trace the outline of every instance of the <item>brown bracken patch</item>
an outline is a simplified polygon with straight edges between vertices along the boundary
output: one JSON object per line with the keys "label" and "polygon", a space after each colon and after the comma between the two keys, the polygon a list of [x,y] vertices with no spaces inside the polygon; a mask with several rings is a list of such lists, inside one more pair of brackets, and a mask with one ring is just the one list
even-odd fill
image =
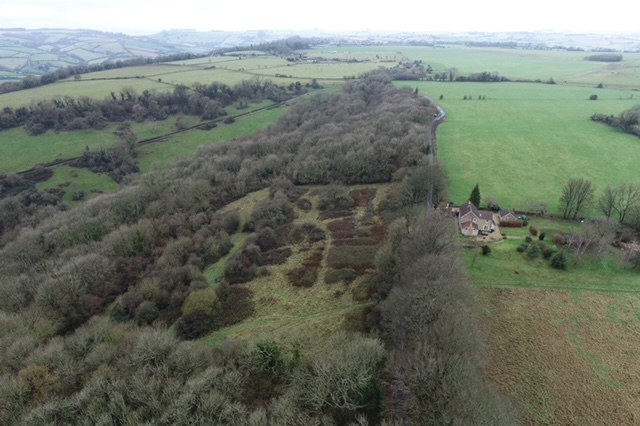
{"label": "brown bracken patch", "polygon": [[262,254],[262,265],[278,265],[286,263],[288,257],[292,255],[292,250],[288,247],[272,250]]}
{"label": "brown bracken patch", "polygon": [[363,188],[365,189],[352,190],[349,194],[353,200],[356,206],[363,207],[367,206],[375,199],[377,190],[374,188]]}

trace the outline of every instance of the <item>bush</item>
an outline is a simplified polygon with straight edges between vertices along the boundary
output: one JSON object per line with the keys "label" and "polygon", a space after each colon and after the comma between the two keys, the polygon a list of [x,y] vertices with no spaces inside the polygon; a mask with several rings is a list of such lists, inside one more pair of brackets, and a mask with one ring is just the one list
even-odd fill
{"label": "bush", "polygon": [[528,247],[528,245],[524,244],[520,246],[518,246],[516,250],[521,253],[525,252]]}
{"label": "bush", "polygon": [[539,238],[540,241],[544,241],[545,237],[546,237],[546,233],[545,232],[541,232],[543,233],[540,233]]}
{"label": "bush", "polygon": [[261,251],[266,252],[277,248],[282,245],[282,240],[278,234],[271,228],[266,226],[259,230],[257,236],[256,240],[256,244],[260,247]]}
{"label": "bush", "polygon": [[483,246],[482,247],[482,253],[483,255],[487,255],[491,253],[492,250],[490,246],[486,245],[485,245]]}
{"label": "bush", "polygon": [[200,311],[195,311],[182,317],[177,321],[175,329],[176,336],[182,339],[189,340],[196,339],[203,336],[213,329],[214,325],[214,318]]}
{"label": "bush", "polygon": [[532,244],[527,248],[526,253],[529,258],[534,259],[539,258],[542,254],[542,250],[540,246],[536,244]]}
{"label": "bush", "polygon": [[553,267],[560,270],[566,270],[567,268],[567,259],[566,255],[564,251],[558,251],[551,259],[551,263],[552,267]]}
{"label": "bush", "polygon": [[338,208],[346,208],[350,206],[352,202],[352,198],[349,194],[348,188],[340,185],[330,185],[321,192],[318,203],[318,208],[321,210],[332,210]]}
{"label": "bush", "polygon": [[525,239],[525,240],[527,243],[531,243],[532,242],[532,238],[530,236],[526,236]]}
{"label": "bush", "polygon": [[554,233],[553,236],[553,240],[556,244],[561,245],[562,245],[566,244],[566,240],[565,236],[559,233]]}
{"label": "bush", "polygon": [[535,226],[531,225],[529,228],[529,231],[532,236],[537,236],[538,232],[538,230]]}
{"label": "bush", "polygon": [[197,290],[190,293],[185,300],[182,307],[182,312],[184,316],[195,312],[201,312],[209,316],[216,315],[221,311],[222,307],[215,289],[206,288],[206,289]]}
{"label": "bush", "polygon": [[318,274],[317,268],[309,269],[302,267],[301,268],[297,268],[287,272],[287,276],[291,284],[297,287],[312,287],[316,283]]}
{"label": "bush", "polygon": [[346,283],[350,283],[359,276],[358,272],[351,268],[343,268],[339,269],[332,269],[328,270],[325,274],[325,283],[330,284],[342,281]]}
{"label": "bush", "polygon": [[552,248],[551,248],[548,247],[544,249],[542,253],[544,258],[544,259],[548,259],[553,255],[554,251]]}
{"label": "bush", "polygon": [[610,62],[618,62],[622,61],[623,57],[623,55],[622,54],[612,53],[598,53],[600,54],[596,54],[588,56],[585,59],[589,61]]}

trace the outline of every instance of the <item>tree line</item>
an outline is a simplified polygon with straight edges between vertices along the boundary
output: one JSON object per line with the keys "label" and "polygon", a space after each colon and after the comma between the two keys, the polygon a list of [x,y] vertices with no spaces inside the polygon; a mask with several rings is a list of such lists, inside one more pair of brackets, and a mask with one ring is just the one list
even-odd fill
{"label": "tree line", "polygon": [[280,102],[302,93],[306,90],[299,84],[293,84],[288,87],[278,86],[271,81],[255,78],[250,80],[244,80],[231,87],[223,83],[213,82],[209,84],[194,83],[190,86],[179,84],[170,92],[162,92],[154,90],[144,90],[141,94],[131,87],[126,87],[104,99],[97,99],[85,96],[76,98],[69,96],[58,96],[51,99],[34,101],[30,105],[16,108],[6,107],[0,112],[0,130],[23,126],[32,135],[39,135],[51,130],[61,131],[91,128],[99,130],[104,128],[108,122],[163,120],[171,115],[184,114],[198,116],[205,120],[210,120],[227,114],[224,108],[235,102],[259,101],[265,99]]}
{"label": "tree line", "polygon": [[640,137],[640,104],[632,107],[616,116],[598,113],[591,115],[591,120],[594,121],[603,123],[627,133],[633,134]]}

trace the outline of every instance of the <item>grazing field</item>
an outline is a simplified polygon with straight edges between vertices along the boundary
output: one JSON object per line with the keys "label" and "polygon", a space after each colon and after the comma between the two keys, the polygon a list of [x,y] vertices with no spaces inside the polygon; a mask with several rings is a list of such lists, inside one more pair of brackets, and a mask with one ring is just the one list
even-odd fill
{"label": "grazing field", "polygon": [[50,99],[57,96],[67,96],[76,97],[87,96],[100,99],[108,97],[112,91],[116,93],[126,87],[133,87],[136,91],[141,92],[145,90],[151,90],[168,91],[173,90],[173,86],[159,82],[155,79],[138,78],[124,79],[94,80],[78,80],[80,81],[66,80],[44,86],[0,95],[0,108],[9,107],[13,108],[27,105],[34,101],[46,99]]}
{"label": "grazing field", "polygon": [[[546,201],[554,213],[563,186],[571,177],[589,177],[599,188],[631,181],[640,184],[640,179],[635,172],[640,154],[640,139],[591,121],[589,117],[594,113],[617,114],[636,104],[637,100],[632,99],[633,92],[609,89],[603,90],[570,86],[527,83],[448,83],[420,82],[410,84],[436,99],[442,94],[444,99],[439,102],[448,114],[447,121],[438,128],[438,155],[447,167],[452,181],[450,189],[451,199],[458,204],[466,201],[474,185],[478,183],[483,199],[494,197],[503,208],[527,209],[534,201]],[[598,93],[598,101],[589,101],[589,95]],[[465,96],[473,99],[463,101]]]}
{"label": "grazing field", "polygon": [[113,132],[116,127],[114,123],[99,133],[92,130],[82,130],[57,133],[51,132],[38,136],[30,136],[24,128],[15,128],[1,132],[2,143],[0,143],[0,174],[13,173],[28,169],[37,164],[47,163],[55,160],[70,158],[81,155],[87,145],[90,149],[107,148],[112,147],[117,143],[117,139]]}
{"label": "grazing field", "polygon": [[[317,210],[318,200],[318,187],[305,187],[306,192],[301,197],[310,201],[314,207],[309,210],[296,209],[296,217],[294,224],[312,224],[325,231],[326,239],[312,243],[290,244],[285,247],[292,251],[285,263],[268,267],[269,273],[258,277],[246,284],[234,284],[251,289],[256,310],[251,317],[235,325],[221,329],[204,338],[209,344],[216,344],[225,338],[233,340],[259,338],[263,340],[273,339],[291,344],[301,343],[304,350],[312,352],[322,346],[323,340],[343,327],[346,320],[353,327],[358,327],[362,312],[369,304],[368,297],[363,286],[363,278],[375,269],[371,266],[358,267],[362,259],[341,259],[342,263],[351,262],[347,267],[333,262],[331,258],[332,250],[350,247],[356,252],[364,247],[374,251],[381,237],[373,231],[381,222],[378,217],[369,218],[365,215],[366,203],[362,203],[345,211],[337,211],[333,214],[321,213]],[[243,222],[247,220],[248,214],[260,200],[268,196],[268,191],[264,190],[252,194],[225,207],[224,212],[237,209],[244,214]],[[368,199],[375,207],[394,188],[392,184],[348,187],[353,195],[358,189],[368,194]],[[291,281],[291,271],[313,270],[315,279],[306,286],[294,286]],[[352,275],[345,281],[334,281],[326,276],[345,269],[358,269],[355,280]],[[367,234],[373,237],[375,245],[360,246],[361,240],[355,237],[356,232],[361,235]],[[333,226],[338,222],[348,222],[353,225],[352,234],[346,235],[344,227]],[[221,265],[216,264],[208,271],[211,277],[220,276]],[[372,262],[373,258],[367,257],[366,262]]]}
{"label": "grazing field", "polygon": [[[69,205],[79,203],[96,195],[101,193],[114,192],[119,189],[119,184],[114,181],[108,174],[98,173],[94,173],[86,169],[67,166],[59,166],[54,169],[54,175],[46,181],[36,184],[36,188],[41,190],[50,189],[59,190],[63,192],[63,201]],[[77,199],[74,199],[74,194],[76,194]]]}
{"label": "grazing field", "polygon": [[142,146],[138,149],[139,153],[139,165],[142,171],[148,171],[154,166],[165,164],[176,158],[194,155],[197,150],[198,146],[229,140],[242,136],[254,133],[275,121],[284,113],[285,107],[275,109],[265,110],[246,116],[238,118],[235,123],[229,125],[220,123],[217,127],[211,130],[195,130],[174,136],[163,142]]}

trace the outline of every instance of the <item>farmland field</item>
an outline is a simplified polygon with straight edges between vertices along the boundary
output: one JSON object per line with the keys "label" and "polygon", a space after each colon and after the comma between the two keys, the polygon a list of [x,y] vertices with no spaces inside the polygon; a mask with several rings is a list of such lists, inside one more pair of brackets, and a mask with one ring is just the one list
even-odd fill
{"label": "farmland field", "polygon": [[[636,104],[631,91],[529,83],[450,83],[420,82],[411,84],[436,99],[441,95],[445,98],[439,102],[448,114],[447,121],[438,128],[438,155],[446,165],[452,178],[451,199],[459,204],[465,201],[477,182],[484,198],[493,197],[504,207],[526,210],[532,202],[546,201],[554,212],[563,186],[570,177],[588,177],[600,187],[632,181],[640,184],[640,178],[635,173],[637,160],[640,156],[640,139],[591,121],[589,117],[594,113],[617,114]],[[589,101],[589,95],[598,93],[598,101]]]}

